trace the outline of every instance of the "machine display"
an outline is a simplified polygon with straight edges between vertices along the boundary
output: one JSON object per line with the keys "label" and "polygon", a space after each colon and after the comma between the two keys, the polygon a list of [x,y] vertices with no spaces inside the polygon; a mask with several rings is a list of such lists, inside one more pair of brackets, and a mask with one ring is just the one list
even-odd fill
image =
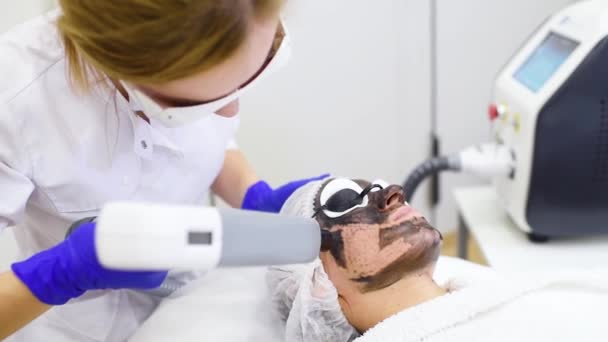
{"label": "machine display", "polygon": [[534,92],[538,92],[543,86],[555,73],[577,47],[579,43],[573,40],[553,32],[552,31],[537,49],[533,53],[530,57],[517,71],[514,76],[517,80]]}

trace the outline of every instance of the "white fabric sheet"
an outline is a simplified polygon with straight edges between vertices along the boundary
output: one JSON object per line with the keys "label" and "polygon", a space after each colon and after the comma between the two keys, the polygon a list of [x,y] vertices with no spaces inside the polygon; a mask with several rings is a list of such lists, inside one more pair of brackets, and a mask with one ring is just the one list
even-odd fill
{"label": "white fabric sheet", "polygon": [[[183,342],[208,340],[229,341],[284,341],[284,326],[270,300],[266,278],[267,268],[238,268],[236,269],[219,269],[211,272],[190,284],[162,302],[156,312],[152,315],[132,338],[131,342],[149,342],[173,340]],[[456,275],[470,279],[493,279],[497,276],[491,269],[453,258],[442,257],[438,263],[436,273],[437,282],[444,283]]]}
{"label": "white fabric sheet", "polygon": [[175,341],[185,342],[218,341],[228,342],[235,341],[255,341],[276,342],[281,341],[284,334],[282,325],[270,302],[268,289],[266,283],[266,268],[245,268],[241,269],[222,269],[214,270],[190,284],[162,302],[157,310],[129,341],[136,342]]}
{"label": "white fabric sheet", "polygon": [[387,319],[368,331],[355,342],[426,341],[430,342],[441,341],[459,342],[482,341],[549,341],[553,342],[586,341],[605,341],[608,335],[608,326],[605,321],[608,311],[608,274],[601,269],[594,272],[583,272],[559,275],[526,275],[522,277],[505,279],[480,278],[477,274],[455,276],[445,284],[451,293],[415,307],[403,311]]}
{"label": "white fabric sheet", "polygon": [[[435,274],[436,282],[450,289],[452,293],[393,316],[378,325],[357,340],[362,342],[389,341],[553,341],[604,341],[608,333],[605,317],[608,313],[608,274],[602,271],[563,275],[522,275],[521,279],[502,276],[491,269],[457,259],[442,257],[438,263]],[[171,297],[165,300],[130,341],[136,342],[177,341],[284,341],[284,322],[280,320],[269,299],[264,268],[249,269],[229,269],[215,270],[184,288]]]}

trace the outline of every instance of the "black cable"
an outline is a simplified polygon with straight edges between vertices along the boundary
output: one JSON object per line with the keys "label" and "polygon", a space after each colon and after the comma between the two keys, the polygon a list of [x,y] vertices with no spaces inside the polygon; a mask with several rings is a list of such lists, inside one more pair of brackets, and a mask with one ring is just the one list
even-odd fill
{"label": "black cable", "polygon": [[88,217],[79,220],[75,222],[70,226],[65,235],[65,239],[66,239],[76,230],[82,225],[93,222],[98,218],[96,217]]}
{"label": "black cable", "polygon": [[447,170],[453,170],[455,169],[450,162],[449,157],[437,157],[428,160],[421,164],[412,171],[404,183],[403,187],[405,194],[406,200],[409,204],[418,187],[426,178]]}

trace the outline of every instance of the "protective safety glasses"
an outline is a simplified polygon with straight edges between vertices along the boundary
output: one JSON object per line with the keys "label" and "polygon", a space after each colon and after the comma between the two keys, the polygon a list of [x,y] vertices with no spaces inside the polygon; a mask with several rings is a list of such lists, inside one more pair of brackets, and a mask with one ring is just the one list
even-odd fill
{"label": "protective safety glasses", "polygon": [[325,186],[320,196],[320,202],[321,206],[315,211],[313,218],[317,216],[322,211],[328,218],[337,218],[347,214],[358,208],[364,207],[368,205],[368,193],[381,190],[390,186],[387,182],[379,180],[375,181],[367,187],[363,188],[355,182],[349,179],[338,178],[331,181]]}
{"label": "protective safety glasses", "polygon": [[143,92],[133,85],[123,83],[129,94],[135,98],[142,110],[154,111],[160,115],[159,119],[173,127],[172,121],[185,117],[188,113],[197,114],[206,113],[211,114],[215,113],[241,96],[260,82],[280,69],[286,64],[290,56],[290,42],[288,33],[283,22],[280,22],[274,41],[266,61],[257,73],[232,93],[226,96],[206,103],[190,106],[164,108]]}

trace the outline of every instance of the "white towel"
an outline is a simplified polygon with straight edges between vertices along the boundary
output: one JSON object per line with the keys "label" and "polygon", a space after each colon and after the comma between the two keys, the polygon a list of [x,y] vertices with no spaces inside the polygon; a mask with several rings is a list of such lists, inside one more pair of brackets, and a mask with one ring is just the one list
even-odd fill
{"label": "white towel", "polygon": [[383,321],[356,340],[357,342],[430,341],[468,342],[475,341],[608,341],[608,273],[602,272],[544,276],[537,276],[533,279],[523,279],[508,281],[501,279],[477,281],[472,282],[466,278],[453,278],[448,282],[449,294],[406,310]]}

